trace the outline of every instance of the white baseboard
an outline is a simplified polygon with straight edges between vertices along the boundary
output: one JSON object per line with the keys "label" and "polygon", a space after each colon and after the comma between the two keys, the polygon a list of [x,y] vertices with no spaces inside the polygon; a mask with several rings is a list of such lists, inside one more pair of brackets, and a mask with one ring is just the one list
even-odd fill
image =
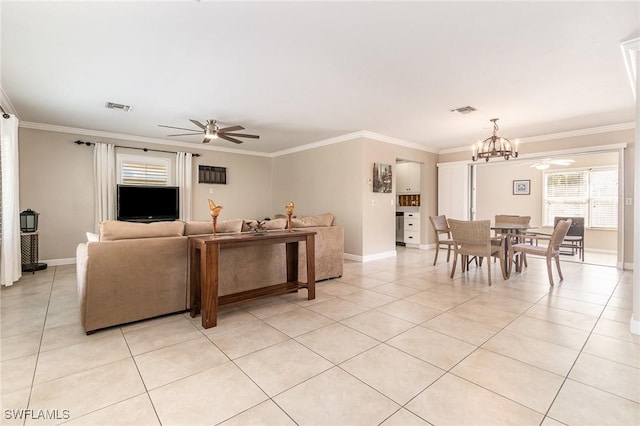
{"label": "white baseboard", "polygon": [[420,250],[425,250],[434,249],[436,246],[436,244],[434,243],[430,244],[421,244],[419,247]]}
{"label": "white baseboard", "polygon": [[630,324],[630,331],[631,333],[636,335],[640,335],[640,321],[635,320],[632,318],[631,317]]}
{"label": "white baseboard", "polygon": [[363,263],[375,260],[383,259],[388,258],[395,257],[398,255],[394,249],[393,251],[382,252],[364,256],[361,256],[352,254],[344,253],[343,256],[344,259],[349,260],[361,262]]}
{"label": "white baseboard", "polygon": [[622,265],[622,269],[627,270],[634,270],[634,263],[628,262],[626,262],[622,264],[619,261],[617,264],[618,269],[620,269]]}
{"label": "white baseboard", "polygon": [[64,259],[59,259],[41,260],[38,262],[45,263],[49,266],[58,266],[75,264],[76,262],[76,258],[62,258]]}

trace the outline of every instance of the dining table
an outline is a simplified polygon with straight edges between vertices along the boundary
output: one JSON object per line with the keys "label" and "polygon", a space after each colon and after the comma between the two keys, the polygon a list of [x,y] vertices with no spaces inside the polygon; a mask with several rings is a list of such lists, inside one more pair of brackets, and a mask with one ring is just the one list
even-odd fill
{"label": "dining table", "polygon": [[527,225],[529,224],[505,223],[496,223],[490,228],[500,234],[504,238],[503,242],[504,252],[504,264],[506,268],[506,275],[509,279],[512,268],[512,263],[515,262],[516,266],[516,272],[519,272],[519,262],[515,259],[511,259],[510,256],[511,237],[518,238],[518,235],[522,235],[524,231],[537,228],[537,226]]}

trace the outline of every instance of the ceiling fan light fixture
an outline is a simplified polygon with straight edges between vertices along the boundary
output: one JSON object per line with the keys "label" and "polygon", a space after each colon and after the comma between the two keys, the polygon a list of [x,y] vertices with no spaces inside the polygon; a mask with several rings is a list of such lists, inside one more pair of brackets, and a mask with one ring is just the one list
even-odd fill
{"label": "ceiling fan light fixture", "polygon": [[208,139],[217,139],[218,137],[217,131],[206,130],[205,133],[205,138]]}
{"label": "ceiling fan light fixture", "polygon": [[490,158],[501,157],[508,161],[510,157],[518,158],[518,141],[512,142],[506,138],[497,136],[497,132],[499,128],[497,124],[498,118],[495,118],[490,120],[493,124],[493,135],[483,141],[480,141],[476,144],[472,145],[472,161],[476,161],[483,158],[488,162]]}

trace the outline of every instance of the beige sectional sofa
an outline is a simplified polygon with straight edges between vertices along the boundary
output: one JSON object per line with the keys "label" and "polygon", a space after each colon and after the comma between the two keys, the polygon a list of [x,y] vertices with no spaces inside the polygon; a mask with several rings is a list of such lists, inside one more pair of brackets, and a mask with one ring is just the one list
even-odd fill
{"label": "beige sectional sofa", "polygon": [[[212,233],[211,222],[160,222],[145,224],[114,221],[106,221],[101,224],[97,240],[79,244],[77,248],[77,282],[82,326],[87,333],[103,328],[182,311],[189,309],[188,256],[188,240],[190,236]],[[286,272],[283,267],[285,255],[284,244],[221,250],[220,261],[220,296],[258,288],[286,281]],[[333,215],[327,214],[293,219],[292,227],[315,231],[316,280],[340,277],[343,270],[344,228],[333,225]],[[220,221],[217,229],[219,233],[236,233],[248,228],[247,221],[239,220]],[[306,281],[305,244],[300,244],[299,281]],[[276,219],[265,223],[266,229],[285,229],[286,219]]]}

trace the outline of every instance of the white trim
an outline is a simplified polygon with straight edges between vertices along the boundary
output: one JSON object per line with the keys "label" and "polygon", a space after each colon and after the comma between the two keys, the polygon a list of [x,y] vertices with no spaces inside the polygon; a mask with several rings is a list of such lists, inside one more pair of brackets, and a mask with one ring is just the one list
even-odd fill
{"label": "white trim", "polygon": [[[617,131],[635,129],[637,124],[634,122],[627,122],[618,124],[582,129],[558,133],[534,136],[522,138],[517,138],[520,144],[526,143],[575,137],[591,135]],[[440,150],[438,154],[445,154],[470,151],[469,146]],[[521,158],[522,156],[517,157]]]}
{"label": "white trim", "polygon": [[361,256],[352,254],[344,253],[343,256],[344,259],[349,260],[356,261],[364,263],[371,261],[395,257],[397,256],[397,252],[394,250],[390,251],[377,253],[371,255]]}
{"label": "white trim", "polygon": [[19,121],[19,118],[15,111],[15,109],[8,96],[0,84],[0,101],[3,108],[6,113],[15,115],[18,119]]}
{"label": "white trim", "polygon": [[631,317],[630,324],[630,331],[631,333],[636,335],[640,335],[640,321],[635,320],[632,318]]}
{"label": "white trim", "polygon": [[[368,138],[396,145],[419,150],[436,154],[444,154],[468,151],[468,147],[463,147],[439,150],[412,142],[364,130],[351,133],[271,153],[248,151],[211,145],[199,144],[184,142],[102,131],[31,122],[20,122],[19,128],[40,130],[122,140],[133,141],[167,146],[214,151],[273,158],[289,154],[313,149],[360,138]],[[595,134],[621,130],[635,129],[635,122],[619,124],[532,137],[519,139],[520,143],[524,143]],[[578,150],[567,150],[566,153],[585,152]],[[608,149],[612,149],[618,145],[607,145]],[[529,154],[518,158],[526,158],[536,154]],[[459,162],[472,163],[471,160]],[[590,147],[592,151],[599,147]],[[557,151],[562,154],[565,151]]]}
{"label": "white trim", "polygon": [[360,138],[367,138],[396,145],[438,154],[438,150],[431,148],[412,142],[405,141],[400,139],[364,130],[339,136],[311,143],[292,148],[278,151],[269,155],[273,157],[276,157],[304,151],[334,144],[348,141]]}
{"label": "white trim", "polygon": [[44,263],[45,263],[49,266],[58,266],[76,264],[76,258],[62,258],[60,259],[42,260],[39,262]]}
{"label": "white trim", "polygon": [[290,154],[308,150],[321,147],[356,139],[364,136],[362,131],[361,131],[351,133],[327,139],[307,144],[292,148],[279,151],[269,154],[269,156],[273,157],[277,157]]}
{"label": "white trim", "polygon": [[634,263],[632,262],[627,262],[621,263],[623,262],[619,262],[617,263],[617,267],[618,269],[629,270],[634,270]]}
{"label": "white trim", "polygon": [[640,53],[640,38],[636,38],[621,43],[621,48],[628,76],[631,86],[634,97],[636,96],[636,83],[637,69],[636,58],[638,53]]}
{"label": "white trim", "polygon": [[420,250],[428,250],[433,249],[437,246],[436,245],[435,243],[431,244],[420,244],[419,247]]}
{"label": "white trim", "polygon": [[419,150],[436,154],[440,153],[438,149],[433,148],[420,144],[403,140],[401,139],[372,132],[363,130],[363,137],[397,145],[405,147]]}
{"label": "white trim", "polygon": [[474,164],[473,160],[468,159],[470,160],[462,160],[449,162],[437,163],[436,166],[438,168],[448,168],[455,167],[461,165]]}
{"label": "white trim", "polygon": [[252,151],[248,151],[211,145],[199,144],[177,141],[172,141],[161,139],[132,135],[101,131],[84,129],[62,126],[29,122],[21,122],[19,127],[30,129],[50,131],[62,133],[68,133],[105,138],[140,142],[174,147],[178,146],[187,148],[191,150],[206,150],[264,157],[269,157],[273,155],[267,153]]}
{"label": "white trim", "polygon": [[[590,146],[580,147],[561,150],[545,151],[521,155],[517,158],[512,158],[507,161],[514,162],[527,161],[544,158],[550,156],[568,155],[588,153],[593,153],[622,150],[627,148],[627,143],[615,143],[617,144]],[[475,162],[470,158],[467,160],[461,160],[441,163],[437,163],[437,167],[451,167],[462,164],[468,164],[476,166],[490,166],[496,164],[496,162],[489,162],[481,161]]]}

